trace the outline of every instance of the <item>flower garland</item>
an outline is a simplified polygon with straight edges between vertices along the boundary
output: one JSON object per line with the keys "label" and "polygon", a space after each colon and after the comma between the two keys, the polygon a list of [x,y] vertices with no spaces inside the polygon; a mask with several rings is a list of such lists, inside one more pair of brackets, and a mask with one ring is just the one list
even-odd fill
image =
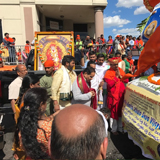
{"label": "flower garland", "polygon": [[40,48],[39,46],[37,37],[35,37],[35,41],[37,52],[38,50],[39,57],[42,63],[43,65],[44,63],[44,59],[41,53]]}
{"label": "flower garland", "polygon": [[156,85],[160,85],[160,79],[157,81],[153,80],[152,78],[155,76],[160,75],[160,71],[159,73],[155,73],[149,76],[148,79],[149,82],[155,84]]}
{"label": "flower garland", "polygon": [[69,55],[71,55],[72,49],[73,37],[72,35],[70,38],[70,40],[68,52]]}

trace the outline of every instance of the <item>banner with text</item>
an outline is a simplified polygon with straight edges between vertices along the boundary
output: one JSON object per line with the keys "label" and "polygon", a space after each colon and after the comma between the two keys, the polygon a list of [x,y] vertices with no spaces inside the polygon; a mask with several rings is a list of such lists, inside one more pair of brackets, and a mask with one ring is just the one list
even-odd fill
{"label": "banner with text", "polygon": [[148,158],[155,159],[160,159],[160,96],[153,93],[143,88],[136,86],[132,84],[129,84],[126,89],[125,100],[124,98],[123,114],[122,119],[124,127],[124,130],[128,132],[129,138],[133,140],[135,144],[137,144],[142,150],[143,155]]}

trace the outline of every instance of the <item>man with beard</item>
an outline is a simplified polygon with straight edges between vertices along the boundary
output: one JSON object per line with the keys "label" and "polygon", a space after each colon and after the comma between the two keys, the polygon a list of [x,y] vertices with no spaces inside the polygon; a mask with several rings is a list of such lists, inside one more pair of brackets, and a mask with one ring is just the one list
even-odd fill
{"label": "man with beard", "polygon": [[87,68],[87,65],[89,61],[94,61],[94,63],[97,59],[97,57],[96,52],[92,51],[89,52],[89,59],[85,61],[84,56],[84,52],[82,49],[81,54],[81,67],[83,68]]}
{"label": "man with beard", "polygon": [[99,54],[97,57],[96,72],[96,73],[98,76],[100,80],[101,84],[102,87],[99,88],[98,99],[98,109],[101,109],[102,107],[106,107],[106,103],[107,89],[107,85],[104,81],[103,78],[104,80],[104,76],[106,72],[110,67],[105,61],[105,57],[104,54]]}
{"label": "man with beard", "polygon": [[58,70],[55,73],[53,77],[52,88],[51,86],[52,93],[52,97],[51,97],[53,101],[54,106],[54,110],[55,112],[65,108],[66,107],[71,105],[72,93],[72,84],[76,78],[77,77],[75,71],[74,73],[73,68],[75,65],[75,58],[73,56],[67,55],[63,57],[62,63],[62,67]]}
{"label": "man with beard", "polygon": [[[44,64],[45,69],[46,73],[47,74],[43,76],[40,80],[40,86],[46,89],[47,91],[48,96],[50,97],[51,95],[51,88],[53,79],[54,71],[54,62],[51,60],[47,60]],[[53,112],[53,100],[52,102],[51,98],[48,98],[47,102],[46,113],[47,116],[51,115]]]}

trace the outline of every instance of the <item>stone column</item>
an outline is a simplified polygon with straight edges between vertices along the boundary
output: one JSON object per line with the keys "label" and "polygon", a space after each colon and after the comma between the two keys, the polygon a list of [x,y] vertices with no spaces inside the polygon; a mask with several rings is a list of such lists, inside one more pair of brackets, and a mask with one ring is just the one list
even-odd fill
{"label": "stone column", "polygon": [[103,8],[101,7],[95,7],[95,32],[96,40],[98,36],[99,38],[101,34],[104,34],[104,30],[103,17]]}

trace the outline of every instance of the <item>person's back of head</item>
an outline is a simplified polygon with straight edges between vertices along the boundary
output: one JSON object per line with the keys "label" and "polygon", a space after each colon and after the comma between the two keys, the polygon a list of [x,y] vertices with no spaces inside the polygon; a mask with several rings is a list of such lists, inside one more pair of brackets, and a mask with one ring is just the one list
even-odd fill
{"label": "person's back of head", "polygon": [[91,67],[88,67],[83,70],[83,74],[85,74],[85,73],[89,75],[93,72],[95,72],[95,69]]}
{"label": "person's back of head", "polygon": [[99,111],[103,113],[103,114],[107,120],[110,118],[111,112],[109,108],[105,107],[104,107],[99,110]]}
{"label": "person's back of head", "polygon": [[122,60],[124,60],[128,57],[126,55],[122,55]]}
{"label": "person's back of head", "polygon": [[95,69],[96,67],[96,63],[94,61],[90,60],[87,64],[87,67],[91,67]]}
{"label": "person's back of head", "polygon": [[39,81],[39,80],[38,76],[34,75],[26,75],[23,79],[21,88],[20,89],[19,97],[18,101],[18,105],[19,107],[23,96],[27,90],[34,87],[34,85],[38,83]]}
{"label": "person's back of head", "polygon": [[26,42],[26,44],[29,44],[30,43],[27,39]]}
{"label": "person's back of head", "polygon": [[45,113],[45,109],[43,108],[46,104],[47,98],[47,93],[46,89],[42,88],[32,88],[27,91],[24,96],[24,106],[22,107],[18,121],[18,124],[17,124],[19,132],[20,132],[23,146],[25,150],[26,155],[30,157],[32,159],[45,159],[49,158],[47,153],[48,148],[45,147],[44,144],[38,142],[37,137],[37,130],[40,129],[41,129],[45,136],[45,131],[38,126],[38,122],[41,118],[41,116]]}
{"label": "person's back of head", "polygon": [[106,123],[104,122],[104,118],[94,110],[91,108],[84,105],[76,104],[78,105],[73,105],[62,110],[55,118],[52,124],[52,131],[51,136],[50,151],[52,159],[82,159],[87,160],[87,159],[91,160],[96,159],[105,159],[106,157],[107,146],[108,144],[106,129],[108,126],[106,128]]}

